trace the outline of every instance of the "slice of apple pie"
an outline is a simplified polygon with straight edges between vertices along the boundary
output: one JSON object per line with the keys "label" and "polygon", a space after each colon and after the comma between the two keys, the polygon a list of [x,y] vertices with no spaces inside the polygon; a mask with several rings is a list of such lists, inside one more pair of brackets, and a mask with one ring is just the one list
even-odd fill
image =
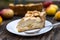
{"label": "slice of apple pie", "polygon": [[43,28],[45,24],[45,21],[46,17],[45,19],[46,15],[45,12],[33,11],[27,11],[27,12],[23,18],[18,22],[17,28],[18,32],[21,32],[29,30],[38,29]]}

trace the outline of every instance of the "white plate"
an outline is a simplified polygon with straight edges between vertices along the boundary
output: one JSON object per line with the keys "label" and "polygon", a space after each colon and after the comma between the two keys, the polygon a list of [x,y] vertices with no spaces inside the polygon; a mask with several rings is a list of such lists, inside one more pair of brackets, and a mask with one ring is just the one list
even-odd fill
{"label": "white plate", "polygon": [[[25,36],[34,36],[39,35],[45,33],[49,31],[54,27],[50,26],[52,27],[46,27],[47,26],[52,25],[52,23],[46,20],[45,23],[45,27],[39,31],[38,33],[30,34],[28,34],[24,32],[18,32],[16,28],[17,24],[21,19],[17,19],[19,20],[15,20],[7,24],[6,29],[10,32],[18,35]],[[35,30],[36,30],[36,29],[35,28]],[[31,29],[31,31],[32,31],[32,30]]]}

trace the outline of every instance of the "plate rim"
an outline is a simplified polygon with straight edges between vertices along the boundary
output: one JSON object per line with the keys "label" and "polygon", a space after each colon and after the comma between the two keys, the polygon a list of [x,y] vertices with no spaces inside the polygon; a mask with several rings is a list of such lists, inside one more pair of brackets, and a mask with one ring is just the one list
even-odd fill
{"label": "plate rim", "polygon": [[[26,36],[35,36],[40,35],[46,33],[46,32],[35,35],[29,35],[31,34],[27,35],[23,35],[16,33],[12,32],[8,30],[8,25],[12,22],[17,21],[22,19],[17,19],[15,20],[14,20],[8,23],[6,26],[7,31],[9,31],[9,32],[17,35]],[[52,26],[52,23],[50,21],[46,20],[44,20],[50,23]],[[47,31],[47,32],[51,30],[53,27],[51,27],[51,29]]]}

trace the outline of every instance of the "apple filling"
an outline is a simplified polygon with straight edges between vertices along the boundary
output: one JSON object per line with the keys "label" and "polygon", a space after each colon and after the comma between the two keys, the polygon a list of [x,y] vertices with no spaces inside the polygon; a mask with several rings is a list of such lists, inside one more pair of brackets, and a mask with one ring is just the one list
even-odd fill
{"label": "apple filling", "polygon": [[45,15],[46,17],[45,12],[33,11],[28,11],[25,16],[25,17],[22,18],[18,23],[17,28],[18,32],[26,31],[29,30],[38,29],[39,27],[39,29],[44,27],[45,23]]}

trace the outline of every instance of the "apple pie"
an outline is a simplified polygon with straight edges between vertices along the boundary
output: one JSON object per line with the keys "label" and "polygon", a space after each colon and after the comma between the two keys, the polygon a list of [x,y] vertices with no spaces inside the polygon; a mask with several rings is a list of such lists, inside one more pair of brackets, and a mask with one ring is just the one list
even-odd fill
{"label": "apple pie", "polygon": [[19,33],[20,32],[27,31],[28,30],[39,29],[43,28],[45,24],[46,15],[45,12],[35,11],[27,11],[27,12],[23,18],[21,18],[21,19],[18,23],[17,27],[16,27]]}
{"label": "apple pie", "polygon": [[29,3],[25,4],[19,4],[13,5],[15,4],[11,3],[9,5],[9,9],[10,7],[13,11],[14,9],[15,15],[17,15],[21,16],[19,15],[24,16],[25,15],[27,11],[32,11],[37,10],[38,11],[42,11],[43,7],[43,3],[31,3],[27,4]]}

